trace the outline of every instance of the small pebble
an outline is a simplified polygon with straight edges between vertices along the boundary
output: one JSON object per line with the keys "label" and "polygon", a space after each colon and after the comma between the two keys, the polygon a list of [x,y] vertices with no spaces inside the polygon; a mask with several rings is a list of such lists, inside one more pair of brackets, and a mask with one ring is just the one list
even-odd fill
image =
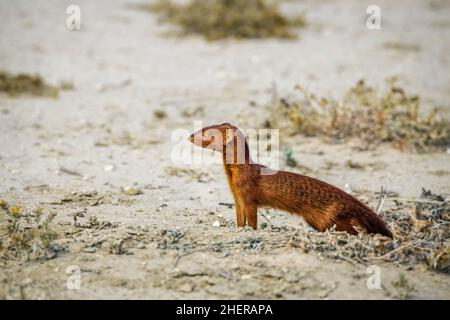
{"label": "small pebble", "polygon": [[115,169],[114,165],[107,165],[105,166],[104,167],[104,171],[109,172],[113,171]]}
{"label": "small pebble", "polygon": [[140,241],[137,246],[138,249],[145,249],[145,243],[141,241]]}
{"label": "small pebble", "polygon": [[344,186],[344,190],[348,193],[352,193],[353,191],[352,186],[348,183],[347,182]]}
{"label": "small pebble", "polygon": [[220,227],[220,222],[216,220],[216,221],[213,222],[212,226],[215,227]]}
{"label": "small pebble", "polygon": [[122,193],[132,196],[137,195],[143,194],[143,191],[140,189],[136,187],[124,187],[126,188],[122,188]]}
{"label": "small pebble", "polygon": [[86,247],[82,249],[82,252],[87,253],[95,253],[96,251],[96,247]]}

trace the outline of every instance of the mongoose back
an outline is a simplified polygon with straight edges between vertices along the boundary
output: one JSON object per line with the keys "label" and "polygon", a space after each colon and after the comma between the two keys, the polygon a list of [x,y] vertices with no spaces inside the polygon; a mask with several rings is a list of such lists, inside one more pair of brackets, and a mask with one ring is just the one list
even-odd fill
{"label": "mongoose back", "polygon": [[232,193],[235,201],[237,225],[244,226],[247,222],[253,229],[257,229],[257,211],[259,207],[269,207],[285,211],[302,216],[307,223],[317,230],[324,231],[336,225],[336,230],[345,231],[351,234],[357,234],[359,228],[364,230],[368,233],[377,233],[392,238],[392,233],[374,211],[354,197],[332,185],[310,177],[286,171],[273,171],[271,175],[262,173],[271,169],[255,163],[251,159],[247,142],[242,132],[236,127],[227,123],[223,124],[206,127],[194,133],[190,137],[191,142],[195,145],[222,153],[224,169]]}

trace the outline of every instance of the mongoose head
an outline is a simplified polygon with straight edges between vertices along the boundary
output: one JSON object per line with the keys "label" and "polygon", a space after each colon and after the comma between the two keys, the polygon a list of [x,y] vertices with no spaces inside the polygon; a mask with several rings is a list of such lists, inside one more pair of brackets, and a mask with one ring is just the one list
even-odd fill
{"label": "mongoose head", "polygon": [[236,136],[241,134],[238,128],[228,123],[224,123],[220,125],[212,125],[201,129],[194,133],[190,137],[190,141],[195,145],[200,147],[209,149],[220,152],[228,145],[234,141]]}

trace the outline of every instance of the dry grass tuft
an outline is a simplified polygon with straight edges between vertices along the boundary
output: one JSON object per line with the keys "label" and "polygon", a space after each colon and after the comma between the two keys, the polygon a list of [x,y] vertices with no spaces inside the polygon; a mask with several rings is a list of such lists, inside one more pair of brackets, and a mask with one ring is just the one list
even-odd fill
{"label": "dry grass tuft", "polygon": [[187,5],[180,5],[168,0],[160,0],[155,4],[146,8],[159,15],[162,21],[171,23],[180,27],[181,35],[195,34],[204,36],[206,39],[211,41],[223,39],[270,38],[278,38],[293,39],[297,38],[296,34],[292,31],[292,28],[305,26],[305,20],[301,17],[289,18],[280,13],[277,3],[264,0],[191,0]]}
{"label": "dry grass tuft", "polygon": [[420,152],[444,150],[450,146],[450,123],[434,110],[426,114],[422,114],[420,108],[420,100],[418,96],[407,94],[404,89],[396,85],[396,81],[394,77],[388,81],[388,88],[383,92],[378,91],[361,80],[346,93],[342,101],[335,100],[316,96],[300,86],[295,86],[300,97],[294,98],[276,98],[270,107],[269,116],[265,122],[265,126],[271,128],[279,128],[282,134],[290,135],[303,134],[307,136],[318,136],[330,140],[345,142],[352,139],[359,139],[361,143],[361,149],[372,149],[383,143],[389,143],[402,150],[412,150]]}
{"label": "dry grass tuft", "polygon": [[[395,207],[387,211],[383,218],[387,221],[394,234],[394,240],[380,235],[369,235],[365,233],[361,233],[356,236],[333,229],[323,232],[319,232],[310,228],[292,228],[285,226],[274,226],[266,216],[262,215],[268,223],[258,232],[245,233],[250,229],[244,229],[239,232],[225,232],[214,238],[200,240],[190,232],[182,232],[178,230],[166,230],[160,235],[154,237],[151,241],[157,241],[159,249],[170,249],[180,251],[180,257],[196,252],[207,251],[225,254],[236,252],[256,253],[267,250],[273,253],[274,249],[292,247],[306,253],[315,255],[322,259],[344,261],[354,265],[367,265],[389,263],[407,270],[426,267],[432,270],[450,274],[450,200],[423,190],[422,195],[416,199],[410,199],[398,200]],[[398,284],[399,289],[405,289],[404,297],[412,290],[401,278]],[[210,224],[216,217],[211,217],[199,222]]]}
{"label": "dry grass tuft", "polygon": [[155,110],[154,113],[155,118],[158,119],[163,119],[167,117],[167,115],[165,111],[163,110]]}
{"label": "dry grass tuft", "polygon": [[370,235],[360,234],[356,236],[352,236],[347,233],[331,230],[324,233],[302,233],[290,238],[291,245],[302,248],[304,252],[312,252],[328,258],[344,260],[351,263],[359,262],[365,264],[383,262],[390,262],[408,269],[420,264],[425,264],[434,270],[450,274],[450,201],[441,196],[433,194],[429,191],[423,190],[419,199],[410,199],[416,204],[408,209],[399,201],[396,208],[387,212],[385,219],[390,226],[394,234],[394,240],[378,235]]}
{"label": "dry grass tuft", "polygon": [[1,71],[0,74],[0,92],[4,92],[13,97],[23,94],[25,94],[37,96],[58,97],[59,90],[55,87],[47,84],[45,82],[40,75],[32,75],[22,74],[14,75],[10,73]]}

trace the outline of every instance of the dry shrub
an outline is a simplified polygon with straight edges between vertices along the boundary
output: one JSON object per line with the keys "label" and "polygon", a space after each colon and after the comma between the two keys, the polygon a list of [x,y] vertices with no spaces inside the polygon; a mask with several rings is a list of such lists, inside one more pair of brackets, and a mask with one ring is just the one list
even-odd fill
{"label": "dry shrub", "polygon": [[10,73],[6,72],[0,72],[0,92],[4,92],[11,96],[17,96],[23,94],[38,96],[58,97],[58,88],[49,85],[44,81],[40,75],[32,75],[22,74],[14,75]]}
{"label": "dry shrub", "polygon": [[280,38],[295,39],[297,36],[291,29],[295,27],[302,27],[306,24],[302,17],[289,18],[280,13],[277,3],[264,0],[191,0],[187,5],[180,5],[168,0],[160,0],[155,4],[147,8],[161,17],[162,21],[171,23],[180,27],[181,35],[195,34],[204,36],[209,41],[232,38],[236,39],[255,38]]}
{"label": "dry shrub", "polygon": [[368,235],[361,233],[357,236],[352,236],[345,232],[330,230],[324,233],[313,232],[309,233],[300,233],[290,238],[290,243],[295,247],[300,247],[305,252],[315,253],[328,258],[344,260],[353,263],[372,264],[382,262],[390,262],[410,270],[417,265],[426,264],[430,269],[450,274],[450,201],[442,196],[434,194],[429,191],[424,190],[414,206],[406,209],[404,203],[397,202],[397,207],[387,212],[385,218],[394,234],[394,240],[378,235]]}
{"label": "dry shrub", "polygon": [[28,260],[33,259],[50,259],[55,257],[57,253],[61,248],[52,242],[58,238],[57,232],[52,229],[51,224],[56,214],[50,214],[44,215],[40,207],[31,212],[22,212],[20,207],[8,205],[5,201],[0,199],[0,261],[3,263],[8,260],[24,258]]}
{"label": "dry shrub", "polygon": [[295,86],[300,96],[295,98],[275,98],[275,102],[270,107],[270,114],[265,123],[266,127],[279,128],[282,134],[291,135],[300,134],[323,137],[328,140],[341,141],[347,141],[355,138],[361,140],[361,149],[372,149],[383,143],[389,143],[403,150],[408,149],[420,152],[438,150],[442,150],[450,146],[450,123],[439,115],[435,109],[425,114],[421,113],[419,96],[407,94],[404,89],[396,85],[396,78],[387,81],[388,89],[382,92],[366,85],[365,80],[360,80],[354,87],[350,88],[341,101],[316,96],[300,86]]}
{"label": "dry shrub", "polygon": [[[368,234],[364,232],[354,235],[333,228],[324,232],[320,232],[308,227],[288,227],[284,225],[275,226],[265,215],[261,216],[268,222],[260,225],[262,230],[257,232],[247,229],[241,229],[237,232],[218,232],[217,237],[200,239],[192,232],[182,232],[178,230],[164,230],[162,234],[156,235],[149,241],[156,241],[159,249],[180,250],[180,257],[196,252],[206,251],[225,254],[233,252],[246,253],[258,253],[266,250],[273,253],[275,249],[292,247],[302,252],[318,256],[321,259],[344,261],[354,265],[392,264],[406,270],[427,268],[437,272],[450,274],[450,199],[434,194],[429,191],[424,190],[418,199],[390,199],[396,201],[396,205],[385,213],[383,218],[388,224],[394,235],[394,240],[378,234]],[[211,220],[205,219],[198,222],[210,224],[216,217],[211,216]]]}

